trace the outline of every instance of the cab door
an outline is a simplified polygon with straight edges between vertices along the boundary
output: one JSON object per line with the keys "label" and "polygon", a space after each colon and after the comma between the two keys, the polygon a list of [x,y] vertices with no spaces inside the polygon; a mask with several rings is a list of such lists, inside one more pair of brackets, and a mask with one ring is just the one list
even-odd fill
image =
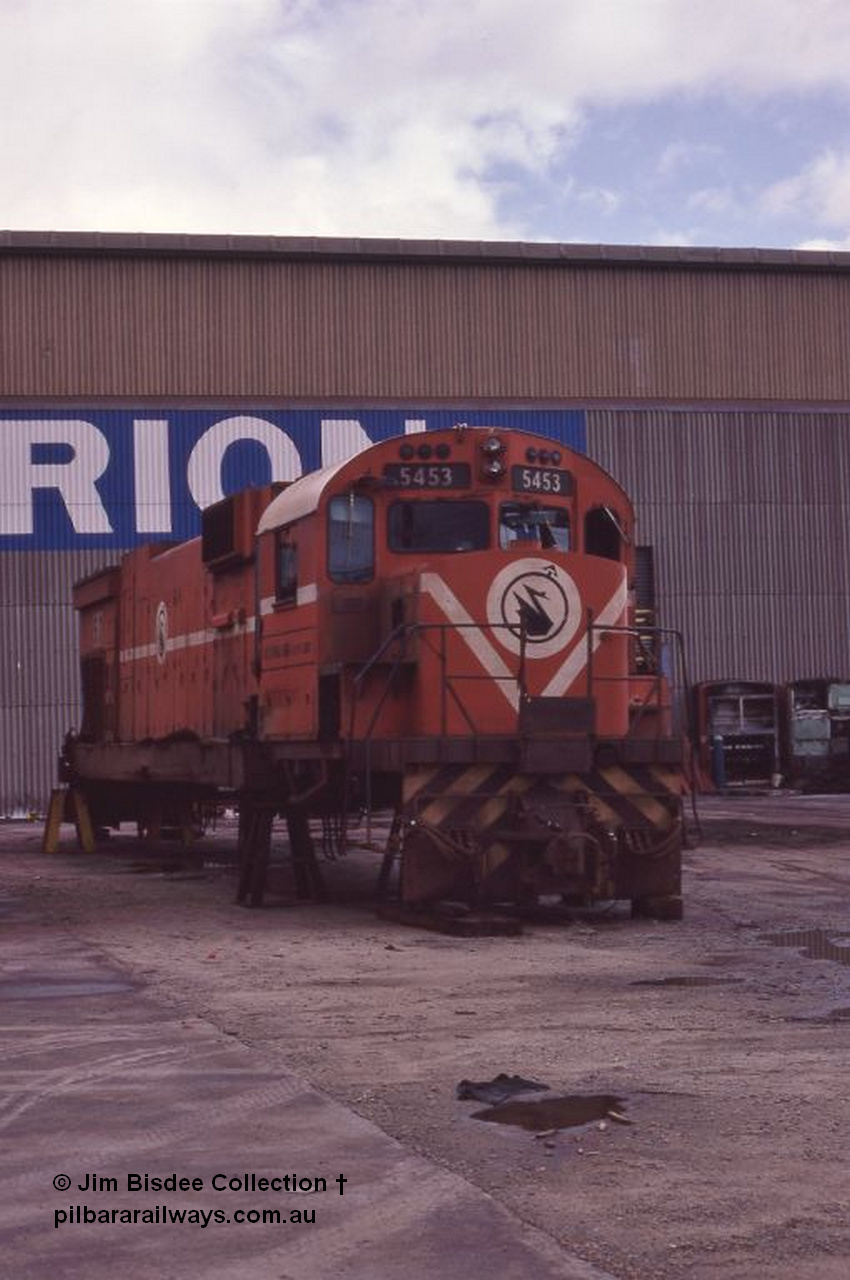
{"label": "cab door", "polygon": [[273,593],[261,598],[261,643],[260,732],[262,737],[289,740],[315,740],[318,735],[318,591],[316,547],[310,536],[311,516],[263,536],[261,549],[265,560],[271,559]]}

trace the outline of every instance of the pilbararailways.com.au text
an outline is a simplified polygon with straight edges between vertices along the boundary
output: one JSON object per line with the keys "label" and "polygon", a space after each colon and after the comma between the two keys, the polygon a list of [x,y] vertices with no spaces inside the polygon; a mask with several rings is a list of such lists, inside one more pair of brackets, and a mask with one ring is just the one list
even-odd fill
{"label": "pilbararailways.com.au text", "polygon": [[119,1208],[99,1209],[84,1205],[76,1205],[54,1211],[55,1229],[72,1225],[131,1225],[136,1224],[161,1225],[170,1224],[196,1226],[203,1229],[212,1224],[308,1225],[316,1222],[315,1210],[293,1210],[289,1212],[273,1209],[238,1209],[229,1214],[223,1210],[171,1208],[167,1205],[157,1205],[153,1208],[141,1209]]}

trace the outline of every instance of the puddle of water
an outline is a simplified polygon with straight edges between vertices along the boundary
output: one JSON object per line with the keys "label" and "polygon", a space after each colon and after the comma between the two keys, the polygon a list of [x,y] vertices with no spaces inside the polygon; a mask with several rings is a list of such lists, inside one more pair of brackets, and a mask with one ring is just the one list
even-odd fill
{"label": "puddle of water", "polygon": [[830,960],[843,965],[850,965],[850,938],[838,930],[828,930],[823,928],[780,932],[764,935],[764,940],[774,945],[801,949],[805,958],[824,960]]}
{"label": "puddle of water", "polygon": [[49,981],[30,980],[18,982],[0,982],[0,999],[41,999],[63,997],[79,997],[118,994],[133,991],[132,985],[118,980],[105,980],[53,982]]}
{"label": "puddle of water", "polygon": [[613,1112],[622,1117],[625,1103],[621,1098],[611,1095],[573,1095],[532,1101],[510,1101],[472,1114],[472,1118],[488,1122],[516,1126],[534,1132],[577,1127],[596,1121],[604,1120]]}
{"label": "puddle of water", "polygon": [[738,984],[744,980],[737,977],[712,977],[697,975],[695,976],[673,976],[633,981],[630,985],[642,987],[705,987]]}

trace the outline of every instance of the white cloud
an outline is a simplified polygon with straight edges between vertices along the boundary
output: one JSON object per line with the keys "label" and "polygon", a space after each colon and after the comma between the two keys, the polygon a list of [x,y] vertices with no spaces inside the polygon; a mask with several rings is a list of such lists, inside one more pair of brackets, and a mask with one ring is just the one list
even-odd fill
{"label": "white cloud", "polygon": [[827,150],[818,156],[797,175],[774,184],[766,190],[762,198],[764,209],[772,216],[803,215],[819,226],[843,228],[850,227],[850,152],[839,153],[833,150]]}
{"label": "white cloud", "polygon": [[[530,231],[518,213],[510,221],[500,212],[498,172],[506,165],[539,175],[568,148],[594,107],[649,102],[675,93],[761,95],[828,88],[847,92],[850,60],[850,9],[845,0],[530,0],[358,0],[76,0],[5,0],[0,13],[0,163],[4,177],[0,225],[24,227],[358,235],[521,237]],[[607,183],[594,196],[603,212],[617,206]],[[687,157],[669,152],[667,165],[682,165]]]}
{"label": "white cloud", "polygon": [[724,155],[723,149],[715,144],[695,143],[678,140],[667,145],[663,150],[656,166],[657,173],[662,177],[666,177],[691,170],[706,163],[715,164],[722,160]]}
{"label": "white cloud", "polygon": [[604,217],[609,217],[615,213],[621,208],[623,201],[623,194],[612,189],[595,186],[581,186],[574,184],[574,198],[579,205],[589,207],[597,211]]}
{"label": "white cloud", "polygon": [[850,248],[850,233],[842,239],[829,239],[817,238],[809,240],[804,240],[794,247],[802,250],[823,251],[834,251],[847,252]]}
{"label": "white cloud", "polygon": [[699,242],[693,232],[679,228],[670,226],[668,227],[658,227],[645,239],[648,245],[662,247],[667,246],[684,247],[690,247]]}
{"label": "white cloud", "polygon": [[728,187],[710,187],[696,190],[687,195],[686,204],[689,209],[705,212],[714,215],[724,215],[737,212],[737,203],[733,190]]}

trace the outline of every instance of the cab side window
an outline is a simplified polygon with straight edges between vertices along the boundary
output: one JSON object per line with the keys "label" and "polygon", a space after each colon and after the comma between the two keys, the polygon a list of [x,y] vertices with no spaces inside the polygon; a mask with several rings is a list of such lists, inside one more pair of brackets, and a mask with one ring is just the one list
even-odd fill
{"label": "cab side window", "polygon": [[279,531],[276,552],[276,586],[275,599],[278,604],[294,604],[297,600],[298,576],[298,550],[292,526]]}
{"label": "cab side window", "polygon": [[586,554],[616,561],[622,559],[622,550],[621,523],[617,513],[605,506],[593,508],[586,513],[584,523],[584,550]]}
{"label": "cab side window", "polygon": [[333,582],[356,583],[370,581],[374,573],[374,506],[370,498],[350,493],[346,495],[332,498],[328,505],[328,576]]}

